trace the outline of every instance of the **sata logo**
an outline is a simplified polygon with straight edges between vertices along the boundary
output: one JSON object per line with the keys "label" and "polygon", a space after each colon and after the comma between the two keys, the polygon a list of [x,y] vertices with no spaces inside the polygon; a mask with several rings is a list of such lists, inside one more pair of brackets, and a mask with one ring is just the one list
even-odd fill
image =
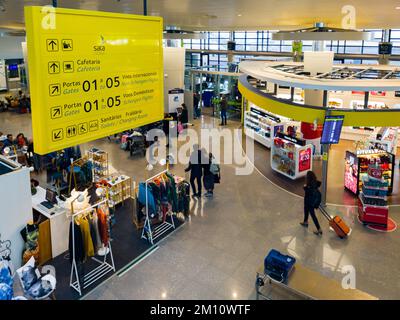
{"label": "sata logo", "polygon": [[100,42],[99,40],[100,45],[97,45],[93,46],[93,50],[96,52],[105,52],[106,47],[105,46],[106,42],[103,36],[101,34],[100,36]]}

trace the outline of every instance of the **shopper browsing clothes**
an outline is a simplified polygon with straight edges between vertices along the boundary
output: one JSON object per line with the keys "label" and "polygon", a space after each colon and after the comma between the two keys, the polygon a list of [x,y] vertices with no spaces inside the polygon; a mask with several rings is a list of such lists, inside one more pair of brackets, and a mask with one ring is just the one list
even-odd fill
{"label": "shopper browsing clothes", "polygon": [[219,125],[227,125],[227,111],[228,105],[226,96],[224,95],[220,103],[221,117],[221,124]]}
{"label": "shopper browsing clothes", "polygon": [[[200,198],[201,196],[202,188],[202,184],[201,179],[203,174],[203,170],[202,163],[204,163],[203,154],[201,150],[199,149],[199,145],[195,144],[193,147],[193,151],[190,157],[189,166],[185,169],[185,173],[186,172],[190,171],[190,183],[192,188],[193,196]],[[196,188],[195,181],[197,181],[197,191]]]}
{"label": "shopper browsing clothes", "polygon": [[318,230],[313,232],[317,235],[322,235],[322,231],[318,220],[315,213],[315,205],[318,200],[318,189],[321,185],[321,182],[317,180],[316,174],[312,171],[307,171],[306,182],[304,186],[305,193],[304,200],[304,220],[300,224],[304,227],[308,227],[308,218],[310,214],[317,229]]}

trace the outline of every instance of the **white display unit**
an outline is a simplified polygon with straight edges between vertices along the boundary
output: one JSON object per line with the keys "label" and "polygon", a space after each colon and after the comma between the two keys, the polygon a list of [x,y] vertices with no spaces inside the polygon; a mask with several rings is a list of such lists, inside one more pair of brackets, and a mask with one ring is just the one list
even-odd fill
{"label": "white display unit", "polygon": [[285,123],[279,122],[280,118],[266,112],[252,105],[249,110],[245,112],[244,119],[244,130],[245,134],[263,145],[271,149],[271,143],[274,136],[278,131],[283,131],[285,128]]}
{"label": "white display unit", "polygon": [[[0,200],[2,204],[0,212],[0,236],[1,241],[11,241],[11,259],[15,268],[19,268],[22,263],[22,253],[24,250],[24,241],[20,232],[32,218],[31,192],[30,183],[30,170],[26,167],[21,167],[18,163],[5,159],[0,156],[1,167],[0,174]],[[8,172],[8,168],[13,168]]]}
{"label": "white display unit", "polygon": [[275,171],[293,180],[300,178],[305,176],[309,170],[312,170],[313,162],[313,146],[310,144],[305,144],[305,140],[291,137],[280,133],[279,132],[271,147],[271,168]]}

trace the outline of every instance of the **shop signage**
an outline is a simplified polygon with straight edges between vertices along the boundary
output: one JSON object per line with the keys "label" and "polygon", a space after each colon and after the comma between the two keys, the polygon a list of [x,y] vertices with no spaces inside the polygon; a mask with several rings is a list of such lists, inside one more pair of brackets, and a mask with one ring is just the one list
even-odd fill
{"label": "shop signage", "polygon": [[280,132],[279,132],[275,135],[278,137],[294,143],[301,146],[305,146],[306,145],[306,141],[302,139],[300,139],[284,134]]}
{"label": "shop signage", "polygon": [[311,169],[311,160],[312,152],[311,148],[306,148],[305,150],[301,150],[299,153],[299,172],[301,172],[306,171]]}
{"label": "shop signage", "polygon": [[280,121],[282,120],[278,117],[271,114],[267,113],[255,108],[251,107],[250,110],[254,113],[270,119],[278,123],[282,122]]}
{"label": "shop signage", "polygon": [[158,121],[163,118],[163,89],[162,18],[55,8],[54,28],[44,28],[42,22],[49,13],[41,7],[25,7],[25,12],[28,52],[33,129],[35,152],[44,154],[97,139],[133,128]]}

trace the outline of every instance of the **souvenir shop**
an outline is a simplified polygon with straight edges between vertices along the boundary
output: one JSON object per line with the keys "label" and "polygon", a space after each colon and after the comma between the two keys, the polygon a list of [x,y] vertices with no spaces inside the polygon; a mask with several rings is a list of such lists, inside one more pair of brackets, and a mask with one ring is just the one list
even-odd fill
{"label": "souvenir shop", "polygon": [[[322,176],[323,149],[321,143],[323,128],[321,124],[296,121],[288,117],[289,111],[279,114],[286,103],[293,114],[307,113],[308,108],[316,115],[319,106],[326,105],[337,113],[343,109],[344,118],[352,116],[352,110],[373,112],[380,118],[393,112],[393,119],[389,116],[388,126],[383,126],[385,122],[381,119],[378,126],[342,126],[337,142],[330,145],[329,161],[327,202],[339,205],[360,206],[359,220],[366,224],[387,227],[390,222],[390,217],[382,217],[381,222],[367,220],[365,212],[372,212],[371,206],[379,202],[380,210],[400,203],[400,192],[399,188],[400,168],[396,155],[399,144],[398,133],[399,128],[393,125],[393,120],[400,105],[400,97],[395,88],[398,84],[396,79],[388,80],[394,72],[391,67],[385,67],[380,71],[359,67],[350,68],[333,66],[330,71],[320,72],[318,77],[324,78],[323,84],[317,81],[306,72],[301,72],[307,65],[286,63],[246,61],[240,65],[242,72],[252,76],[242,76],[239,80],[243,96],[242,114],[244,132],[247,137],[256,141],[255,152],[266,155],[255,158],[255,164],[260,171],[273,182],[298,195],[303,196],[304,175],[312,169],[320,180]],[[375,186],[370,175],[373,171],[379,178],[379,185]],[[375,77],[372,88],[370,79]],[[378,188],[378,194],[374,193],[374,187]],[[371,200],[374,196],[383,198]],[[383,87],[380,92],[376,87]],[[343,81],[346,77],[352,80]],[[365,91],[358,88],[365,87]]]}
{"label": "souvenir shop", "polygon": [[[16,267],[23,266],[21,279],[25,279],[34,268],[40,270],[48,264],[56,269],[56,290],[39,288],[40,293],[33,294],[30,286],[21,280],[21,294],[30,299],[39,299],[50,297],[57,299],[80,299],[114,274],[122,272],[134,262],[143,258],[154,249],[157,243],[181,226],[189,214],[190,202],[190,188],[188,182],[166,170],[144,181],[136,181],[134,177],[130,177],[115,171],[109,162],[109,153],[94,147],[81,154],[79,149],[65,150],[41,158],[38,173],[11,160],[3,157],[4,163],[0,177],[0,184],[10,200],[6,212],[16,218],[5,228],[0,228],[0,242],[8,245],[4,254]],[[16,200],[18,190],[19,201]]]}

